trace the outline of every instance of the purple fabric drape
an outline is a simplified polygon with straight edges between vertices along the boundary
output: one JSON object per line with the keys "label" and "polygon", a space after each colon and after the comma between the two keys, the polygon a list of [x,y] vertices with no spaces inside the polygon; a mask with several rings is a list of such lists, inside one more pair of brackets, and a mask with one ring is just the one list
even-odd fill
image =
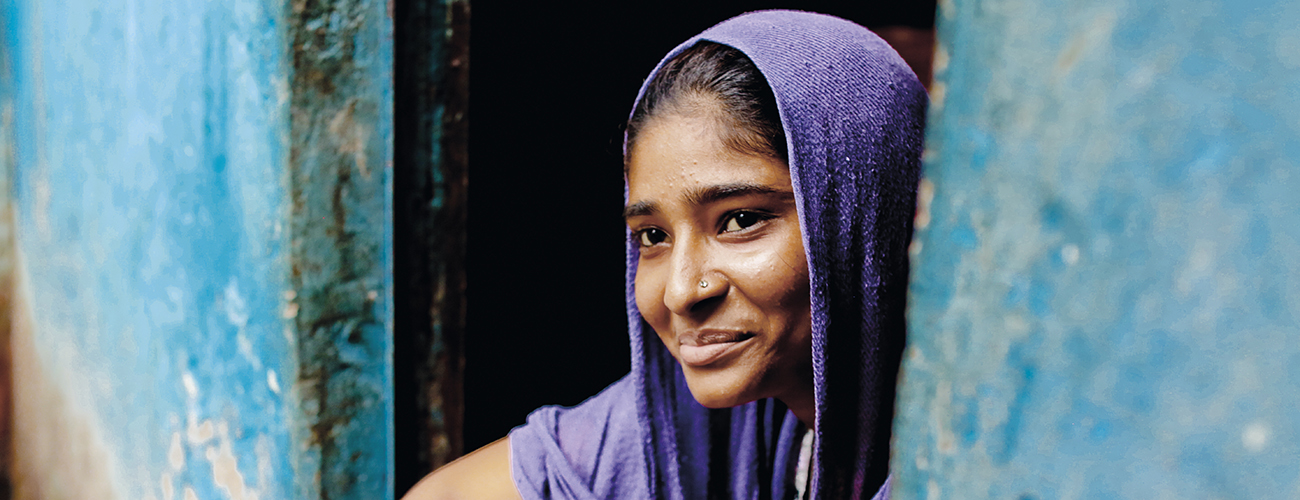
{"label": "purple fabric drape", "polygon": [[[927,95],[915,75],[891,47],[863,27],[831,16],[792,11],[763,11],[742,15],[714,26],[668,53],[664,61],[703,39],[737,48],[752,60],[772,87],[787,139],[791,173],[810,271],[817,438],[814,453],[813,498],[887,498],[889,445],[895,383],[905,337],[904,312],[908,271],[907,246],[910,240]],[[637,312],[633,288],[639,249],[629,234],[627,250],[627,302],[633,367],[627,376],[576,408],[542,407],[511,433],[512,475],[524,498],[624,499],[643,498],[683,499],[710,498],[784,499],[794,497],[791,481],[803,425],[777,400],[761,400],[730,409],[710,410],[695,403],[677,363]]]}

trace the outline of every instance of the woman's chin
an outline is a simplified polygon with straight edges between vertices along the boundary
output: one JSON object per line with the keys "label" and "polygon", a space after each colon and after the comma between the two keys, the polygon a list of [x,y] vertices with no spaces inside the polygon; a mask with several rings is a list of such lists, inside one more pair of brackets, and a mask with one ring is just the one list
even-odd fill
{"label": "woman's chin", "polygon": [[751,401],[732,397],[707,394],[702,397],[697,393],[693,392],[697,401],[706,408],[715,409],[729,408],[739,406]]}
{"label": "woman's chin", "polygon": [[706,408],[716,409],[734,407],[748,403],[758,398],[749,396],[752,388],[747,387],[734,377],[728,377],[719,373],[693,375],[688,367],[685,374],[687,384],[696,401]]}

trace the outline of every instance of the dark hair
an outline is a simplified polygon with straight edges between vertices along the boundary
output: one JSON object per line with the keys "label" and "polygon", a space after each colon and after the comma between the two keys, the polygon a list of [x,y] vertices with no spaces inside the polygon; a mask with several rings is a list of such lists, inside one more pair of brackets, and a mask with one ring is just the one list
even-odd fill
{"label": "dark hair", "polygon": [[664,115],[696,116],[703,114],[715,120],[714,129],[725,146],[739,153],[769,156],[788,163],[787,147],[774,95],[765,78],[750,59],[737,49],[713,42],[699,41],[665,63],[649,83],[627,126],[627,155],[631,152],[640,131],[655,118]]}

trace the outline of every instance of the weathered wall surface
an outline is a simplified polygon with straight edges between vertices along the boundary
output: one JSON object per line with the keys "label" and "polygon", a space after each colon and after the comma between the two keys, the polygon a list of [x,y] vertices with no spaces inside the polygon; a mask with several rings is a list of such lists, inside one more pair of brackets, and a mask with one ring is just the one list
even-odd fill
{"label": "weathered wall surface", "polygon": [[1300,495],[1300,412],[1300,221],[1300,4],[1281,0],[1102,1],[1061,3],[1038,0],[957,1],[941,2],[936,72],[910,294],[909,335],[895,429],[895,499],[1294,498]]}
{"label": "weathered wall surface", "polygon": [[375,1],[294,2],[220,1],[25,2],[2,0],[0,10],[11,67],[0,90],[0,109],[12,114],[0,130],[0,151],[11,150],[19,270],[13,331],[15,403],[14,481],[17,498],[135,498],[158,499],[387,498],[392,496],[391,351],[391,19],[387,4]]}

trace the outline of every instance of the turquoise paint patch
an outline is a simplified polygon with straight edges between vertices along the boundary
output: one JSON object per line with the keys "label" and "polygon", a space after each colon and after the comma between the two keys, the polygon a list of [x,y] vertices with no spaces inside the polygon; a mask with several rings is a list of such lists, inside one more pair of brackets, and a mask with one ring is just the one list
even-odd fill
{"label": "turquoise paint patch", "polygon": [[[940,44],[949,62],[936,76],[945,100],[930,110],[925,174],[936,186],[929,226],[918,232],[909,298],[909,343],[894,428],[895,498],[1282,498],[1299,488],[1293,464],[1300,451],[1300,420],[1290,408],[1298,393],[1295,337],[1300,327],[1300,181],[1296,135],[1300,104],[1290,83],[1300,79],[1300,65],[1287,63],[1300,19],[1300,4],[1268,0],[1242,5],[1219,1],[1183,3],[1107,0],[1081,5],[1015,0],[1010,3],[954,3],[939,18]],[[979,427],[970,435],[970,409],[979,408]]]}

